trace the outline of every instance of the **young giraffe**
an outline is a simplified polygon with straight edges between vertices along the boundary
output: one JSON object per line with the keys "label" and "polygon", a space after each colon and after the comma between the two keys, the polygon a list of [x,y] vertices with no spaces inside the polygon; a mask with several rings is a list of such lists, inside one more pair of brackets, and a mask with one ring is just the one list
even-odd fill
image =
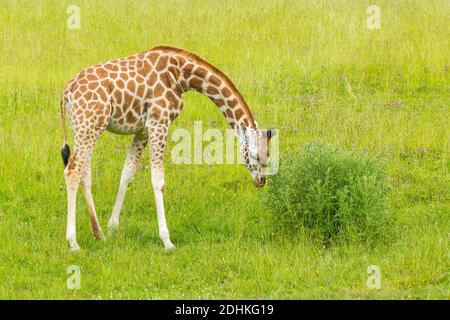
{"label": "young giraffe", "polygon": [[[241,153],[247,167],[251,172],[255,185],[261,188],[265,183],[265,170],[269,154],[269,140],[275,134],[274,130],[259,130],[256,121],[239,91],[225,74],[198,56],[184,50],[167,46],[158,46],[153,49],[124,58],[114,60],[85,69],[66,85],[61,102],[61,118],[64,134],[64,143],[61,151],[65,167],[64,173],[67,187],[68,209],[68,216],[66,237],[73,252],[79,250],[76,238],[76,195],[79,184],[81,184],[89,211],[94,237],[98,239],[104,239],[101,227],[98,222],[91,190],[91,160],[94,147],[101,134],[106,130],[119,134],[134,134],[133,141],[122,172],[119,189],[111,217],[108,224],[111,232],[118,227],[120,213],[128,185],[132,180],[137,169],[144,149],[149,141],[150,145],[151,174],[160,236],[166,250],[173,248],[166,222],[163,199],[164,182],[163,155],[170,123],[176,118],[183,108],[182,94],[193,89],[209,97],[220,109],[239,138]],[[66,142],[65,117],[66,108],[74,134],[74,150],[72,156]]]}

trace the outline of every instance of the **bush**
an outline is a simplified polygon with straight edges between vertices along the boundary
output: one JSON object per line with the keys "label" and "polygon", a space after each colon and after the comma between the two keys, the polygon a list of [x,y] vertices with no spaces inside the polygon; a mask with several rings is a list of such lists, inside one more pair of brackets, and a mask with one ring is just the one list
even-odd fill
{"label": "bush", "polygon": [[319,236],[320,240],[328,243],[340,239],[372,242],[383,237],[389,223],[387,211],[387,201],[389,189],[383,164],[370,156],[351,152],[345,152],[334,146],[318,144],[308,144],[299,152],[289,154],[281,160],[279,173],[270,179],[267,191],[263,193],[263,199],[275,215],[276,220],[289,230],[295,232],[305,227],[313,234]]}

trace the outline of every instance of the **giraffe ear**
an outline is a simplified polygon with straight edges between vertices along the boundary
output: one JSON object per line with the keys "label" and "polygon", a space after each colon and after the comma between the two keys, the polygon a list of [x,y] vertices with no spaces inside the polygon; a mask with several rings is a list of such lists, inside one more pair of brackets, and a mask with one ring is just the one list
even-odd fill
{"label": "giraffe ear", "polygon": [[268,140],[269,140],[276,135],[276,130],[274,129],[269,129],[268,131],[267,129],[266,135]]}

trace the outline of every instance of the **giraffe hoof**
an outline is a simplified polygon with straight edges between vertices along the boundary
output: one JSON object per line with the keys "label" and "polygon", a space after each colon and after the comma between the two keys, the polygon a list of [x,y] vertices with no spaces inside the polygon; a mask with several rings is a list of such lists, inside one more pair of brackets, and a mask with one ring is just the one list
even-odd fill
{"label": "giraffe hoof", "polygon": [[78,244],[74,244],[76,245],[71,246],[70,251],[72,253],[76,253],[80,251],[80,246],[79,248]]}
{"label": "giraffe hoof", "polygon": [[103,233],[104,232],[100,232],[96,234],[94,234],[95,239],[101,241],[105,241],[106,239]]}
{"label": "giraffe hoof", "polygon": [[118,230],[118,229],[119,228],[110,226],[107,231],[107,236],[110,237],[111,237],[117,234]]}
{"label": "giraffe hoof", "polygon": [[174,249],[175,247],[170,241],[167,243],[165,243],[164,247],[165,251],[169,251]]}

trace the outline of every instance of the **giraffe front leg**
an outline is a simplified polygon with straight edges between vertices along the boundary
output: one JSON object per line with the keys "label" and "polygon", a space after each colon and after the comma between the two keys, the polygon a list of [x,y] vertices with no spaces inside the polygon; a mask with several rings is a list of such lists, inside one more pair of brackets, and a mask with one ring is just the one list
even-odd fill
{"label": "giraffe front leg", "polygon": [[165,214],[163,194],[165,183],[164,178],[163,159],[163,155],[165,147],[168,130],[168,121],[162,123],[159,121],[151,120],[149,125],[150,135],[150,151],[152,184],[154,193],[156,210],[160,237],[163,242],[165,250],[169,250],[175,248],[171,241],[169,231],[167,225]]}
{"label": "giraffe front leg", "polygon": [[169,231],[167,225],[165,214],[163,195],[164,186],[165,184],[163,166],[152,166],[151,170],[152,178],[152,182],[155,200],[156,210],[158,223],[159,233],[160,238],[163,242],[165,250],[169,250],[175,248],[171,241]]}
{"label": "giraffe front leg", "polygon": [[146,132],[145,134],[135,135],[133,138],[132,146],[130,150],[126,159],[125,164],[122,171],[119,189],[116,199],[111,217],[108,224],[109,230],[108,234],[113,234],[114,231],[117,230],[119,223],[119,219],[120,213],[122,208],[128,185],[131,183],[138,168],[143,151],[148,141],[148,136]]}

